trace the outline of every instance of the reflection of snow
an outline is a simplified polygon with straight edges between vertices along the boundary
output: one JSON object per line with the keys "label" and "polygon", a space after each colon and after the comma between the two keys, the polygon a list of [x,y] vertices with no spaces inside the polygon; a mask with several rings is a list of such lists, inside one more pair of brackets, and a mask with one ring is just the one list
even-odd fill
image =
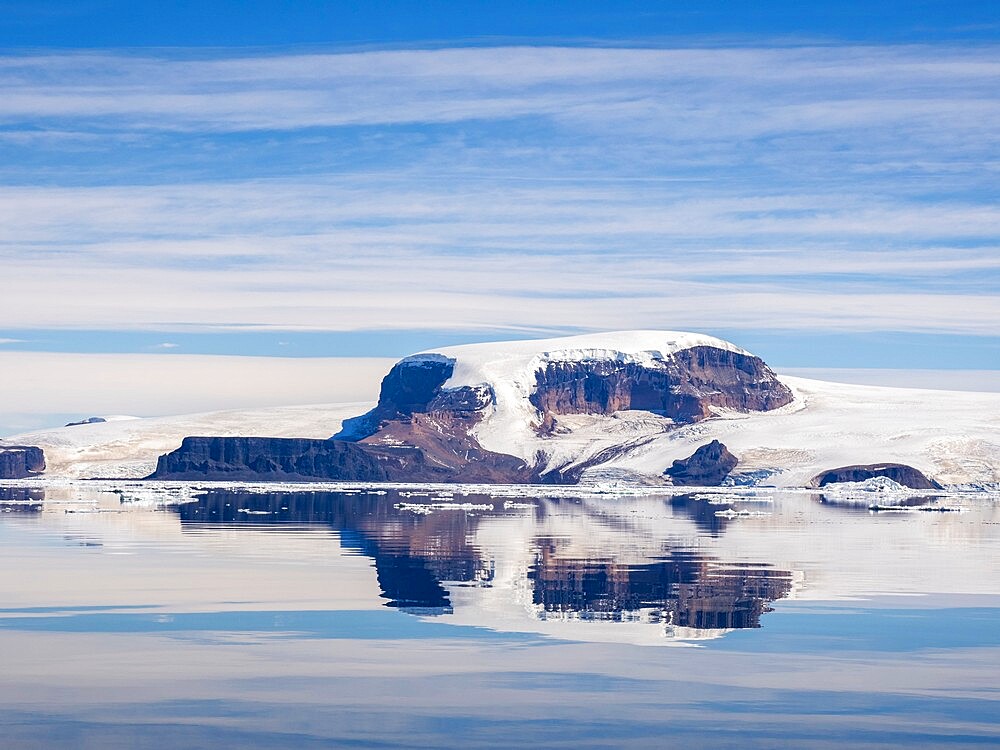
{"label": "reflection of snow", "polygon": [[394,508],[406,511],[425,515],[440,510],[461,510],[465,511],[474,510],[485,510],[490,511],[494,510],[494,504],[457,503],[451,502],[427,503],[417,503],[404,502],[394,504]]}
{"label": "reflection of snow", "polygon": [[743,518],[766,517],[771,515],[770,513],[761,511],[740,510],[730,509],[715,511],[714,513],[715,517],[732,519],[739,518]]}

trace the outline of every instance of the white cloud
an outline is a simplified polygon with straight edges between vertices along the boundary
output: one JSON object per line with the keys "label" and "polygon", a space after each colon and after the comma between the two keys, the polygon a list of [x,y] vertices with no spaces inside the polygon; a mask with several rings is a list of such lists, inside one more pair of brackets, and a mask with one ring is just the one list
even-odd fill
{"label": "white cloud", "polygon": [[[0,82],[6,90],[0,114],[8,118],[116,117],[119,125],[157,129],[251,129],[424,122],[545,115],[596,120],[605,115],[617,122],[637,115],[664,114],[688,127],[707,120],[726,134],[741,131],[771,132],[792,126],[828,129],[849,124],[897,123],[996,112],[994,85],[999,68],[990,48],[956,49],[925,47],[866,48],[688,49],[626,49],[505,47],[242,57],[218,60],[184,60],[176,57],[90,54],[7,58],[0,68]],[[721,111],[769,116],[718,119]],[[935,95],[961,84],[943,100]],[[963,119],[955,123],[970,128],[976,123]]]}

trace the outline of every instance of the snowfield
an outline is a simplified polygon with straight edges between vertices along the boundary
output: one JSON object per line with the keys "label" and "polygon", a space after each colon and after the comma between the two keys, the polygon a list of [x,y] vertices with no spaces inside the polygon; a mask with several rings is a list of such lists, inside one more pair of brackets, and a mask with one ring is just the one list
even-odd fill
{"label": "snowfield", "polygon": [[762,483],[782,487],[802,487],[824,470],[847,465],[892,462],[911,465],[942,484],[990,488],[1000,486],[1000,394],[851,385],[779,376],[795,393],[795,402],[774,411],[748,414],[722,413],[718,417],[656,436],[627,455],[609,462],[606,466],[647,474],[661,471],[675,459],[688,456],[699,446],[715,438],[722,442],[739,458],[738,473],[779,470]]}
{"label": "snowfield", "polygon": [[0,441],[0,449],[6,443],[38,446],[44,450],[47,468],[44,476],[48,478],[140,478],[153,472],[159,455],[175,450],[186,436],[254,436],[328,438],[338,430],[343,420],[368,410],[373,403],[353,403],[222,411],[188,415],[148,418],[119,418],[102,423],[85,424],[21,434]]}
{"label": "snowfield", "polygon": [[[705,335],[660,331],[626,331],[543,340],[479,344],[437,349],[408,357],[403,361],[452,360],[456,366],[444,389],[489,384],[496,397],[473,432],[483,448],[544,465],[547,470],[591,463],[581,481],[588,484],[663,484],[663,470],[715,438],[738,457],[737,479],[780,487],[803,487],[820,472],[845,465],[891,462],[910,465],[946,486],[973,489],[1000,489],[1000,394],[839,384],[778,375],[795,394],[794,402],[773,411],[745,413],[719,409],[713,418],[683,427],[647,411],[630,411],[607,415],[579,414],[558,416],[555,434],[542,436],[535,430],[541,418],[529,400],[539,368],[550,362],[603,360],[647,364],[696,345],[749,354],[730,343]],[[185,436],[252,436],[326,438],[338,432],[344,419],[364,414],[373,404],[354,403],[216,412],[195,415],[111,421],[28,433],[7,438],[4,443],[40,446],[45,452],[49,478],[140,477],[151,473],[159,455],[176,449]]]}
{"label": "snowfield", "polygon": [[740,459],[737,473],[760,472],[768,475],[763,483],[784,487],[804,486],[821,471],[846,465],[893,462],[911,465],[943,484],[995,487],[1000,483],[1000,394],[848,385],[778,375],[795,395],[795,402],[771,412],[740,413],[720,410],[716,418],[676,429],[672,421],[647,412],[631,411],[609,416],[584,414],[559,416],[560,434],[540,438],[534,430],[539,417],[528,399],[535,382],[534,373],[548,362],[609,359],[644,364],[694,346],[710,346],[749,355],[729,342],[705,335],[670,331],[624,331],[545,340],[450,347],[419,355],[452,358],[456,366],[446,388],[492,384],[497,404],[473,432],[484,448],[533,462],[542,457],[548,470],[571,467],[607,452],[618,454],[585,473],[582,481],[605,476],[646,481],[659,478],[675,459],[685,458],[702,444],[718,438]]}

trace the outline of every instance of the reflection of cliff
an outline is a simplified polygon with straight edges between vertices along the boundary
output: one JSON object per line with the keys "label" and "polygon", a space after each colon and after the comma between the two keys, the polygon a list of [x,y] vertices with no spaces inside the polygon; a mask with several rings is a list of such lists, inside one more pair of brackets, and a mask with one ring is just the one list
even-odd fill
{"label": "reflection of cliff", "polygon": [[23,512],[34,513],[41,512],[46,492],[42,489],[18,487],[0,487],[0,512]]}
{"label": "reflection of cliff", "polygon": [[[447,509],[421,515],[395,506],[402,501],[428,501],[427,497],[409,498],[392,491],[381,494],[316,492],[252,494],[209,491],[196,502],[176,508],[184,524],[271,525],[323,523],[339,531],[342,545],[374,559],[379,586],[387,605],[423,614],[438,614],[452,611],[447,584],[493,586],[495,570],[506,562],[504,555],[527,560],[526,571],[514,585],[530,589],[535,615],[607,620],[627,619],[639,612],[645,621],[680,627],[711,630],[759,627],[761,614],[770,611],[767,604],[791,591],[791,574],[761,566],[728,565],[691,551],[667,549],[664,543],[655,544],[655,554],[637,562],[633,552],[629,565],[612,549],[603,549],[599,560],[582,558],[572,536],[554,536],[540,531],[548,515],[557,509],[545,503],[529,508],[502,510],[502,504],[485,496],[466,496],[463,501],[484,507],[494,503],[495,511]],[[477,531],[487,519],[490,524],[507,522],[519,528],[520,551],[508,544],[506,551],[487,556],[476,544]],[[628,527],[618,526],[612,530],[622,549],[634,546]]]}
{"label": "reflection of cliff", "polygon": [[701,629],[759,628],[761,614],[772,610],[766,604],[791,593],[791,574],[761,566],[724,568],[715,561],[689,551],[672,552],[663,559],[643,565],[623,566],[611,561],[580,560],[558,557],[558,540],[548,540],[542,544],[539,560],[529,573],[533,586],[533,601],[547,613],[571,613],[583,619],[614,619],[626,612],[645,612],[650,620],[669,625]]}
{"label": "reflection of cliff", "polygon": [[418,516],[392,507],[401,500],[395,493],[384,495],[311,492],[252,494],[224,492],[211,492],[200,497],[198,502],[177,506],[182,522],[250,525],[291,524],[323,524],[340,531],[342,547],[355,550],[374,559],[379,584],[388,606],[430,613],[450,612],[451,603],[441,581],[465,582],[490,578],[489,574],[467,542],[476,519],[461,511]]}

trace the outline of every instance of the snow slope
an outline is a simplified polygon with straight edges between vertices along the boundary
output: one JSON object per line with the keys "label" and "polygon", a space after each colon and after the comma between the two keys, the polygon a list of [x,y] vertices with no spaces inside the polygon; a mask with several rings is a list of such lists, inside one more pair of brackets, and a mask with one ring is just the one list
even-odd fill
{"label": "snow slope", "polygon": [[37,446],[44,450],[47,467],[45,476],[73,478],[112,477],[141,477],[152,473],[159,455],[177,449],[185,436],[251,436],[327,438],[339,430],[343,420],[368,410],[373,403],[356,403],[278,407],[248,410],[233,410],[167,417],[119,419],[103,423],[85,424],[21,434],[4,439],[0,444],[21,444]]}

